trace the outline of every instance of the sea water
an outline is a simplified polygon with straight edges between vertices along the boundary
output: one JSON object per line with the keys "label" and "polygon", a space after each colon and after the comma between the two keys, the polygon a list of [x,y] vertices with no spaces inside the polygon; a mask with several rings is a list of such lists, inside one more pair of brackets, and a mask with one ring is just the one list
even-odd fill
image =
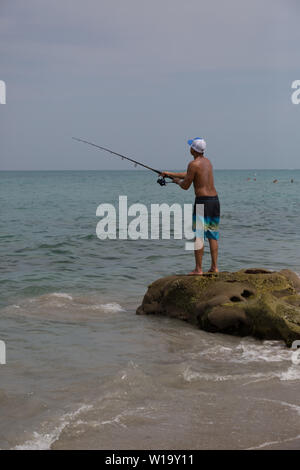
{"label": "sea water", "polygon": [[[0,448],[37,449],[91,448],[96,449],[192,449],[297,448],[300,441],[300,366],[291,362],[291,353],[281,341],[264,341],[203,332],[177,320],[153,316],[136,316],[135,312],[150,282],[165,275],[187,273],[194,268],[193,253],[184,249],[184,240],[99,240],[96,235],[96,208],[102,203],[118,204],[119,195],[127,195],[129,204],[143,203],[150,209],[152,203],[193,203],[193,190],[183,191],[173,183],[161,188],[150,171],[62,171],[58,172],[0,172],[1,217],[0,246],[0,339],[6,343],[6,365],[0,365]],[[300,273],[300,170],[216,170],[215,181],[221,204],[219,269],[233,271],[246,267],[263,267],[273,270],[288,268]],[[210,267],[209,253],[206,248],[204,270]]]}

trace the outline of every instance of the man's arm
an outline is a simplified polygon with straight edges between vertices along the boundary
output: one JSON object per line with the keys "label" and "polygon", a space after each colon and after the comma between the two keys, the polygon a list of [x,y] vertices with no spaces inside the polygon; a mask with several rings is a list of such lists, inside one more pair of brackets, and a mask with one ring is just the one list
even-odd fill
{"label": "man's arm", "polygon": [[170,176],[172,177],[184,179],[187,173],[185,172],[175,172],[163,171],[162,174],[162,176]]}
{"label": "man's arm", "polygon": [[195,174],[195,167],[193,163],[194,162],[190,162],[188,166],[186,174],[183,180],[182,180],[175,178],[174,182],[179,185],[182,189],[186,190],[189,189],[189,188],[193,182]]}

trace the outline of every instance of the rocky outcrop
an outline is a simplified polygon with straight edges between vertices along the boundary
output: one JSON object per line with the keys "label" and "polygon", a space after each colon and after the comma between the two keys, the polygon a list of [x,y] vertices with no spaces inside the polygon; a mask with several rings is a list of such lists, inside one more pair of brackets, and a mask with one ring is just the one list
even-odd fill
{"label": "rocky outcrop", "polygon": [[217,274],[205,274],[201,276],[174,275],[159,279],[150,285],[141,305],[137,310],[137,314],[149,314],[164,315],[184,320],[208,332],[217,332],[243,336],[249,335],[263,339],[282,339],[289,347],[294,340],[300,339],[300,280],[296,274],[286,269],[279,272],[274,272],[258,268],[251,268],[232,273],[224,272]]}

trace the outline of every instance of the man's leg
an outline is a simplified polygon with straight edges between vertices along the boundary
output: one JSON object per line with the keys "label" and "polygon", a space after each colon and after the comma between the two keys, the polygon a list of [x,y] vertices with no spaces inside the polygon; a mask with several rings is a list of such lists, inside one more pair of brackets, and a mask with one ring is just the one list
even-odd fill
{"label": "man's leg", "polygon": [[195,261],[196,265],[195,270],[188,274],[191,275],[201,275],[203,274],[202,267],[202,261],[204,250],[204,246],[203,241],[196,238],[195,245],[194,256],[195,254]]}
{"label": "man's leg", "polygon": [[217,264],[218,254],[218,241],[214,239],[210,239],[209,237],[210,250],[211,256],[211,267],[209,271],[210,272],[219,272]]}

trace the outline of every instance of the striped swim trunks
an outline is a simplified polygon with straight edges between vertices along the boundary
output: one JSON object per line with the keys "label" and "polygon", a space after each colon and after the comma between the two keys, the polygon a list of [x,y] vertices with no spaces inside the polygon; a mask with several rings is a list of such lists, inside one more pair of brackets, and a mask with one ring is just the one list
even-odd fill
{"label": "striped swim trunks", "polygon": [[200,205],[204,205],[204,221],[202,216],[198,214],[200,223],[199,226],[203,227],[204,233],[204,239],[210,239],[219,240],[220,206],[218,195],[215,196],[197,196],[195,199],[193,214],[193,231],[196,232],[196,204]]}

